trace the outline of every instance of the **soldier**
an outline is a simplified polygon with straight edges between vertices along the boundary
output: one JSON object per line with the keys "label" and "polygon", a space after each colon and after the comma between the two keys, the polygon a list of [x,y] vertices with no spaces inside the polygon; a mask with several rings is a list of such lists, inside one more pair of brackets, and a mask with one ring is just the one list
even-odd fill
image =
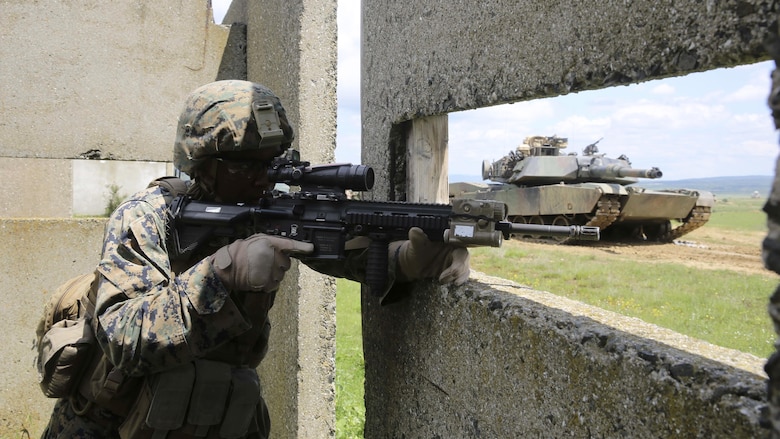
{"label": "soldier", "polygon": [[[58,400],[43,438],[186,437],[267,438],[270,432],[269,417],[255,369],[266,353],[270,327],[267,315],[283,276],[290,266],[290,255],[312,253],[312,244],[259,234],[229,242],[213,242],[185,261],[171,260],[165,246],[167,186],[157,184],[133,196],[117,208],[108,220],[95,289],[95,306],[91,321],[99,348],[75,395]],[[180,116],[174,148],[174,165],[193,179],[185,190],[192,198],[227,203],[251,203],[267,195],[272,185],[268,180],[267,168],[271,160],[290,148],[294,134],[279,99],[266,87],[249,81],[218,81],[199,88],[190,95]],[[443,283],[463,284],[469,275],[468,252],[463,248],[428,241],[420,229],[411,229],[409,240],[391,243],[389,253],[389,283],[436,277]],[[314,269],[359,281],[364,279],[365,248],[349,250],[346,262],[333,267],[321,263]]]}

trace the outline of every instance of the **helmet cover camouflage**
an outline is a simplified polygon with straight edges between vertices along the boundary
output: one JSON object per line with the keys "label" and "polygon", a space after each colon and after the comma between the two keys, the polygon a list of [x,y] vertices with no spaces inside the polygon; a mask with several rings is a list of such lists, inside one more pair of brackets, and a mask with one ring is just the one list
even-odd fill
{"label": "helmet cover camouflage", "polygon": [[[286,117],[286,113],[277,96],[268,88],[260,84],[237,80],[226,80],[206,84],[193,91],[186,100],[184,108],[179,118],[174,149],[174,166],[192,177],[205,159],[222,153],[273,148],[278,155],[289,148],[294,138],[294,132]],[[256,133],[247,133],[252,129]]]}

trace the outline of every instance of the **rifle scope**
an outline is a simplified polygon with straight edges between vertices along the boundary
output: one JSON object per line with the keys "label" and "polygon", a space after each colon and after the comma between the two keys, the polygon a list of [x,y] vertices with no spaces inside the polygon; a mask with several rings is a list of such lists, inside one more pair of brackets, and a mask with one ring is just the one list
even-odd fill
{"label": "rifle scope", "polygon": [[325,165],[303,166],[285,166],[275,167],[268,170],[269,181],[304,187],[312,186],[337,187],[345,190],[366,191],[372,189],[374,182],[374,172],[371,167],[363,165],[341,164],[325,164]]}

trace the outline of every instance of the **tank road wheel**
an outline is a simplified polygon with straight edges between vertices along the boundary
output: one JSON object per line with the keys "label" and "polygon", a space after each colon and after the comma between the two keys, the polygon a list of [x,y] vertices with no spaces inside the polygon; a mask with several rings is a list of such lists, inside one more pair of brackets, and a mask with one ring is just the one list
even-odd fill
{"label": "tank road wheel", "polygon": [[552,225],[557,226],[569,226],[570,222],[568,218],[562,215],[559,215],[554,218],[552,222]]}
{"label": "tank road wheel", "polygon": [[663,242],[671,242],[671,232],[672,228],[670,219],[661,223],[645,225],[643,227],[645,236],[648,241]]}
{"label": "tank road wheel", "polygon": [[514,223],[521,224],[525,224],[527,223],[526,218],[520,215],[516,215],[518,216],[509,217],[509,220]]}
{"label": "tank road wheel", "polygon": [[[544,225],[544,221],[542,217],[537,215],[535,215],[529,218],[528,219],[528,224]],[[529,237],[533,239],[539,239],[543,237],[540,235],[530,235]]]}
{"label": "tank road wheel", "polygon": [[[515,216],[508,216],[507,219],[513,223],[518,224],[525,224],[527,223],[525,218],[521,215],[517,215]],[[510,238],[515,239],[521,239],[529,237],[529,235],[511,234]]]}

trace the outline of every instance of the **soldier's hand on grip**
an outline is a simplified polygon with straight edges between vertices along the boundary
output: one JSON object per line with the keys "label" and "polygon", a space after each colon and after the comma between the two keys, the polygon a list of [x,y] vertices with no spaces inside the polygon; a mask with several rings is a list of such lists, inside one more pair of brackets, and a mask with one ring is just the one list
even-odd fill
{"label": "soldier's hand on grip", "polygon": [[308,254],[314,251],[313,244],[280,237],[261,234],[256,234],[245,239],[236,241],[219,249],[211,258],[212,267],[219,278],[229,289],[244,291],[271,292],[276,290],[291,264],[290,254]]}
{"label": "soldier's hand on grip", "polygon": [[408,280],[414,280],[428,278],[436,278],[442,283],[453,283],[460,286],[467,281],[470,273],[469,254],[466,248],[439,242],[431,242],[422,230],[416,227],[410,229],[408,234],[409,240],[399,243],[400,249],[398,255],[398,264],[402,277]]}

